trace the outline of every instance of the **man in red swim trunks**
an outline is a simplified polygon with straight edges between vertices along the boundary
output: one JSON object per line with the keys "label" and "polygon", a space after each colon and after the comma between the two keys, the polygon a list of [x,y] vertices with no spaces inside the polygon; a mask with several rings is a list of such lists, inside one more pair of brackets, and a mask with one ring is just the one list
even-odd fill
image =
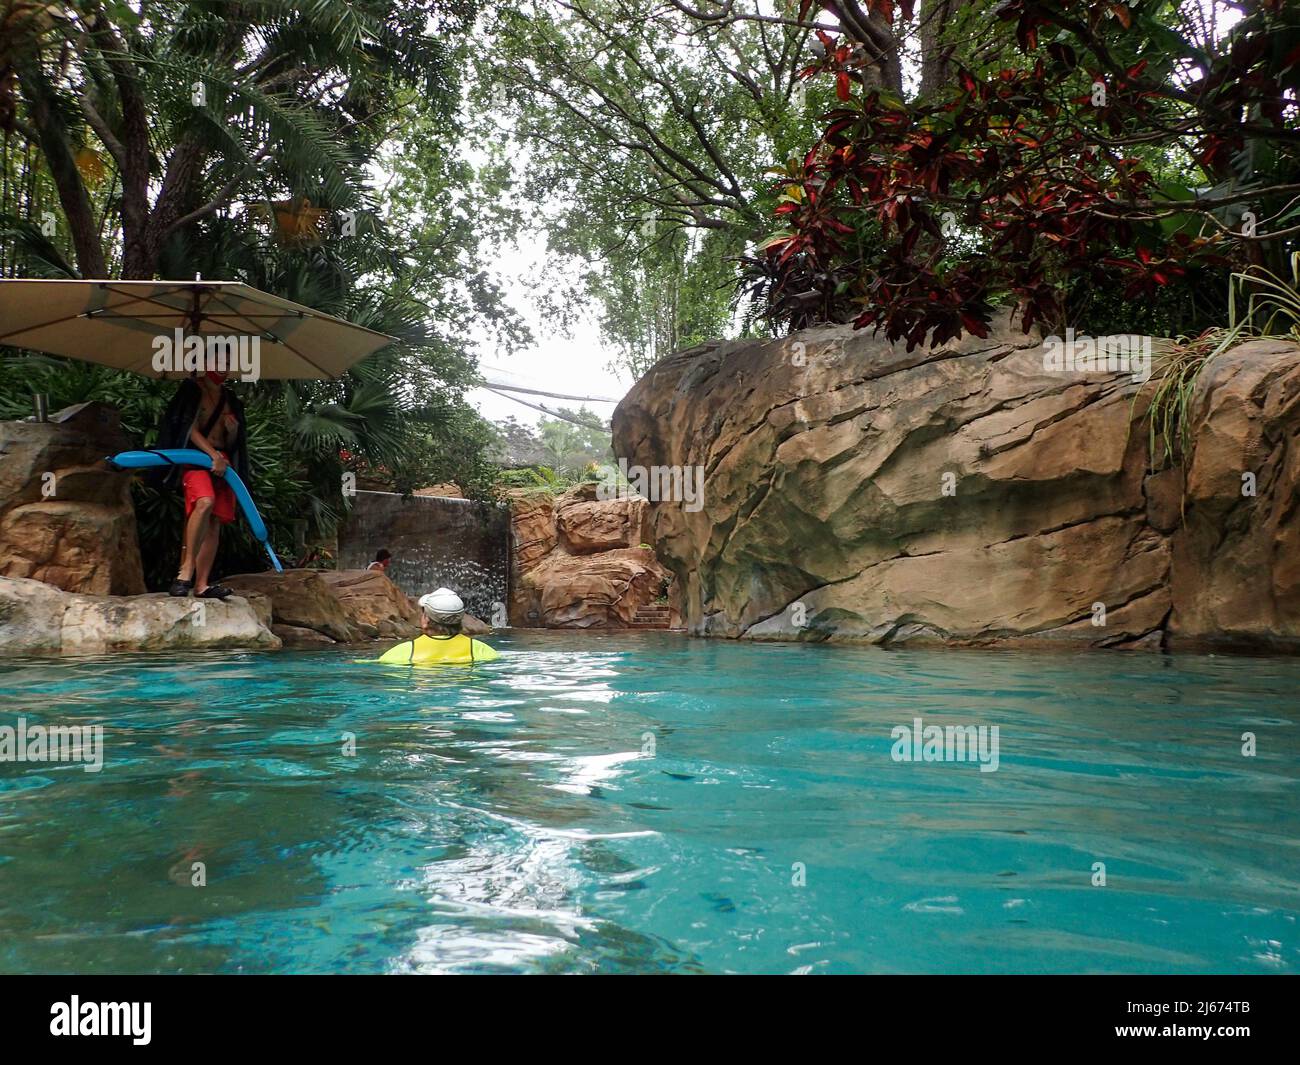
{"label": "man in red swim trunks", "polygon": [[170,589],[171,596],[182,597],[192,593],[199,597],[224,599],[233,593],[226,586],[209,582],[219,543],[221,526],[236,520],[235,495],[223,476],[231,465],[245,478],[247,465],[244,411],[238,400],[224,385],[225,373],[209,371],[183,382],[167,411],[160,447],[192,447],[203,451],[213,459],[212,470],[186,469],[183,474],[186,514],[185,536],[178,574]]}

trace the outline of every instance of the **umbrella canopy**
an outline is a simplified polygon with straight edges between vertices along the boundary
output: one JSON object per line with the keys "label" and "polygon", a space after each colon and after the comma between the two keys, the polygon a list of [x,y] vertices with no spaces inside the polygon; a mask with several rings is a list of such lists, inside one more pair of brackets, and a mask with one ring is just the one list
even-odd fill
{"label": "umbrella canopy", "polygon": [[[241,341],[245,375],[250,350],[257,350],[256,377],[272,379],[326,379],[338,377],[357,361],[392,342],[393,338],[237,282],[202,281],[19,280],[0,280],[0,344],[27,348],[151,376],[185,377],[190,373],[176,347],[183,338],[204,336],[208,351],[221,350],[223,342]],[[232,374],[239,375],[242,367],[234,365]]]}

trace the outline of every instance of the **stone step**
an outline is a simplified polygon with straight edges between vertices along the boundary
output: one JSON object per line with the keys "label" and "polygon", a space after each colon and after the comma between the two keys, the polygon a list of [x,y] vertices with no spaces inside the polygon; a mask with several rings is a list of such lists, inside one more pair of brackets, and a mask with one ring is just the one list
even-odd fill
{"label": "stone step", "polygon": [[630,627],[641,629],[658,629],[662,630],[671,628],[672,611],[670,607],[666,606],[651,605],[638,608],[633,617]]}

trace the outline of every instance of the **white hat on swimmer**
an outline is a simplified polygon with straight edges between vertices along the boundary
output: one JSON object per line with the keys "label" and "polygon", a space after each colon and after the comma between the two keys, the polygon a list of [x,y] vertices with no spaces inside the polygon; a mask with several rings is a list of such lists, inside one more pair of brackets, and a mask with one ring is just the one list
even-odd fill
{"label": "white hat on swimmer", "polygon": [[455,620],[461,617],[465,611],[464,603],[456,593],[444,587],[423,595],[417,603],[428,618],[433,621]]}

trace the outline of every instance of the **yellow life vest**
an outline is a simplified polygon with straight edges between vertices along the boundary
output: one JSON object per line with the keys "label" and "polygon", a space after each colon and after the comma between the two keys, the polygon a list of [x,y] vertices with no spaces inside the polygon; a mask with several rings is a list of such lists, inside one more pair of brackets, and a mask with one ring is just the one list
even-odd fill
{"label": "yellow life vest", "polygon": [[378,659],[379,663],[405,665],[470,664],[495,660],[500,654],[486,644],[462,634],[449,637],[433,637],[422,635],[413,640],[396,645]]}

